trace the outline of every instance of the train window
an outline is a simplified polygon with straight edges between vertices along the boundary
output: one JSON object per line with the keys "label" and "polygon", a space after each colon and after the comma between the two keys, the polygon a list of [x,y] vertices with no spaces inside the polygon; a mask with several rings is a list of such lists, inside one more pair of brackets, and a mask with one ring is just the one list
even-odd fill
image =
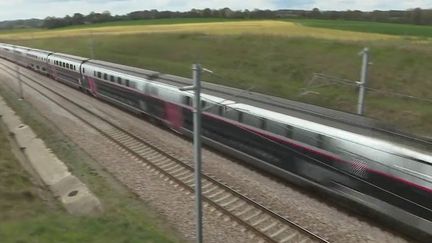
{"label": "train window", "polygon": [[102,78],[102,76],[101,72],[97,72],[97,76],[98,78]]}
{"label": "train window", "polygon": [[66,63],[66,68],[69,69],[69,65],[70,64]]}
{"label": "train window", "polygon": [[204,111],[207,111],[214,114],[219,115],[220,115],[221,107],[218,105],[211,103],[210,102]]}
{"label": "train window", "polygon": [[131,81],[129,85],[129,87],[136,89],[136,83],[132,81]]}
{"label": "train window", "polygon": [[66,63],[62,62],[62,66],[65,67],[66,67]]}
{"label": "train window", "polygon": [[130,81],[129,80],[125,80],[125,85],[129,87],[130,83]]}
{"label": "train window", "polygon": [[190,106],[192,106],[192,101],[191,97],[187,96],[184,96],[184,104]]}
{"label": "train window", "polygon": [[110,80],[111,82],[115,82],[115,77],[112,75],[110,75]]}
{"label": "train window", "polygon": [[83,73],[85,73],[85,69],[83,67],[82,71],[83,69]]}
{"label": "train window", "polygon": [[294,137],[293,136],[294,131],[294,127],[289,125],[286,125],[286,136],[290,138]]}
{"label": "train window", "polygon": [[224,113],[224,117],[225,117],[232,120],[238,121],[240,112],[231,108],[227,107],[227,108]]}
{"label": "train window", "polygon": [[319,135],[316,133],[298,128],[297,128],[293,131],[292,136],[292,138],[299,141],[303,142],[310,145],[316,146],[319,144],[320,140]]}
{"label": "train window", "polygon": [[260,124],[259,128],[264,129],[265,129],[266,125],[266,121],[268,121],[266,119],[261,117],[260,120]]}
{"label": "train window", "polygon": [[239,111],[239,116],[238,120],[239,122],[243,122],[243,117],[244,113]]}
{"label": "train window", "polygon": [[269,120],[267,120],[265,130],[266,130],[272,133],[284,136],[287,134],[286,128],[284,124],[275,121]]}
{"label": "train window", "polygon": [[260,128],[261,126],[262,121],[260,117],[251,114],[245,113],[243,113],[243,117],[242,122],[245,124],[255,127]]}
{"label": "train window", "polygon": [[150,94],[154,95],[158,95],[158,88],[154,86],[151,86],[150,89]]}
{"label": "train window", "polygon": [[108,75],[105,73],[104,72],[103,78],[104,80],[108,80]]}
{"label": "train window", "polygon": [[120,84],[122,83],[122,81],[121,77],[117,77],[117,83]]}
{"label": "train window", "polygon": [[224,106],[218,106],[218,115],[222,116],[224,111],[226,107]]}

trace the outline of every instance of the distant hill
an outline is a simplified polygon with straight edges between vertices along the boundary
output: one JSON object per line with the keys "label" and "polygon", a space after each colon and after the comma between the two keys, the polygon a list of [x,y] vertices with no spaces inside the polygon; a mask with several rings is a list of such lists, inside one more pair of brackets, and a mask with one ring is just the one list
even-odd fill
{"label": "distant hill", "polygon": [[23,20],[16,20],[0,21],[0,29],[12,29],[31,28],[39,28],[43,27],[44,21],[45,20],[39,19],[25,19]]}

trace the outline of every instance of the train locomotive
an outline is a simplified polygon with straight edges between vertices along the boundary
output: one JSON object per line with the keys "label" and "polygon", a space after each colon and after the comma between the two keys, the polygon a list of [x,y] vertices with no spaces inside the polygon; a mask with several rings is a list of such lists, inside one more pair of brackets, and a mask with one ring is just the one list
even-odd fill
{"label": "train locomotive", "polygon": [[[371,210],[378,215],[384,215],[386,219],[397,222],[415,236],[423,240],[432,237],[432,154],[428,151],[420,151],[390,142],[302,119],[278,112],[207,94],[203,91],[201,105],[203,109],[202,124],[203,139],[207,145],[251,164],[260,169],[303,187],[313,188],[328,195],[343,199],[360,207]],[[135,113],[159,121],[171,129],[190,137],[193,125],[192,114],[192,93],[155,79],[163,76],[156,72],[103,61],[0,43],[0,57],[31,69],[72,87],[79,89],[95,97],[116,105]]]}

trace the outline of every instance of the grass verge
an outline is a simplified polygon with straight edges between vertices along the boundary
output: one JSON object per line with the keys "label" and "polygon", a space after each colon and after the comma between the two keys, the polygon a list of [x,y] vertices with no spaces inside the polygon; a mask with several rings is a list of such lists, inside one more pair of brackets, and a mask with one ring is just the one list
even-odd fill
{"label": "grass verge", "polygon": [[4,131],[0,129],[0,236],[1,242],[151,242],[182,242],[181,237],[137,197],[122,186],[76,145],[71,142],[52,124],[48,120],[41,116],[26,102],[18,101],[13,94],[0,87],[0,95],[4,97],[6,102],[20,115],[24,123],[28,124],[45,142],[68,166],[74,175],[78,176],[101,200],[106,212],[96,217],[78,217],[67,214],[57,202],[47,202],[46,198],[40,197],[40,190],[31,181],[28,174],[21,167],[13,155]]}

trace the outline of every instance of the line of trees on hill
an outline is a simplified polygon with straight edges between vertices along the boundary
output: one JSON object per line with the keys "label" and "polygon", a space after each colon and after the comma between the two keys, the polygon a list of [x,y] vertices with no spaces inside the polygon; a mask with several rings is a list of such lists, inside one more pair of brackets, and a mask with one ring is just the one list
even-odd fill
{"label": "line of trees on hill", "polygon": [[125,15],[119,15],[113,16],[107,11],[100,13],[91,12],[87,15],[76,13],[72,16],[67,16],[63,18],[48,17],[44,20],[43,27],[50,28],[54,28],[72,25],[76,25],[94,23],[99,23],[112,21],[133,20],[175,18],[217,18],[240,19],[265,19],[288,18],[302,18],[355,20],[410,24],[423,25],[427,25],[432,24],[432,9],[422,9],[418,8],[406,10],[373,11],[367,12],[363,12],[358,10],[338,11],[321,11],[317,8],[310,10],[261,10],[257,9],[252,11],[247,10],[239,11],[234,11],[228,8],[218,9],[194,9],[185,12],[171,11],[148,10],[131,12]]}
{"label": "line of trees on hill", "polygon": [[[321,11],[317,8],[310,10],[262,10],[256,9],[252,11],[247,10],[235,11],[228,8],[218,9],[194,9],[185,12],[149,10],[136,11],[123,15],[112,15],[108,10],[101,13],[92,12],[87,15],[76,13],[71,16],[68,15],[62,18],[52,17],[48,17],[43,20],[33,20],[29,22],[36,21],[39,26],[50,29],[73,25],[77,25],[108,22],[113,21],[139,20],[154,19],[179,18],[216,18],[239,19],[266,19],[289,18],[300,18],[353,20],[411,24],[422,25],[428,25],[432,24],[432,9],[422,9],[418,8],[406,10],[373,11],[365,12],[357,10],[337,11]],[[24,27],[21,19],[18,25],[14,25],[13,21],[0,22],[0,29],[3,23],[7,22],[7,27]],[[31,23],[29,26],[34,27]]]}

